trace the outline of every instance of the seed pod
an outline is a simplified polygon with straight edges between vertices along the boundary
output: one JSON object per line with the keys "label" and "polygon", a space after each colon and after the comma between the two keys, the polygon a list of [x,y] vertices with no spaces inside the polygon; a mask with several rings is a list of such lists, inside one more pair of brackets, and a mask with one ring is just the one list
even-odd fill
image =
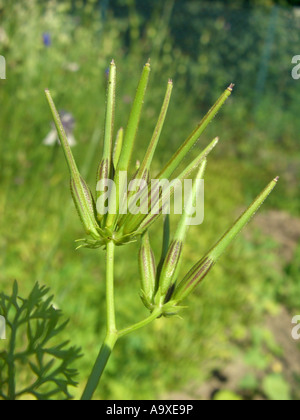
{"label": "seed pod", "polygon": [[145,305],[148,309],[152,309],[153,298],[155,291],[156,268],[155,263],[155,259],[150,243],[148,232],[145,232],[142,236],[140,249],[139,254],[139,263],[142,293],[141,297]]}
{"label": "seed pod", "polygon": [[228,246],[256,212],[276,185],[278,177],[271,181],[268,185],[234,224],[200,261],[193,267],[176,288],[172,299],[176,301],[180,302],[192,292],[195,288],[204,278],[208,273],[214,264],[227,247]]}
{"label": "seed pod", "polygon": [[172,81],[169,79],[166,92],[160,113],[158,120],[156,125],[150,142],[144,158],[138,172],[136,177],[142,179],[146,176],[144,174],[145,170],[150,171],[150,167],[160,136],[163,127],[167,112],[171,96],[173,85]]}
{"label": "seed pod", "polygon": [[[114,118],[115,114],[115,101],[116,79],[116,67],[113,59],[110,64],[108,77],[107,98],[105,121],[103,152],[101,161],[98,168],[97,173],[97,186],[98,188],[98,182],[105,181],[112,178],[113,174],[113,158],[112,156],[113,152],[112,148],[113,140]],[[97,215],[97,218],[99,222],[103,220],[103,212],[99,211]],[[97,188],[96,195],[97,201],[101,195],[101,191]]]}
{"label": "seed pod", "polygon": [[[144,67],[137,89],[127,125],[124,135],[122,149],[119,157],[114,180],[117,189],[124,191],[124,186],[121,173],[128,172],[128,169],[134,147],[134,143],[137,133],[142,109],[150,72],[150,63],[148,62]],[[106,226],[111,229],[114,229],[117,222],[118,216],[109,210],[106,221]],[[117,193],[115,199],[111,202],[110,206],[118,211],[122,203],[119,202],[119,197]]]}
{"label": "seed pod", "polygon": [[177,240],[173,240],[170,245],[161,271],[159,282],[159,290],[162,297],[166,296],[169,289],[175,281],[177,276],[180,264],[181,256],[182,256],[183,242]]}
{"label": "seed pod", "polygon": [[201,135],[220,109],[231,94],[234,86],[232,83],[228,87],[219,98],[200,122],[198,126],[194,130],[177,151],[162,170],[157,176],[157,178],[169,178],[189,151],[194,145],[198,140]]}
{"label": "seed pod", "polygon": [[109,176],[111,171],[112,159],[113,132],[114,127],[115,105],[116,78],[116,67],[113,59],[110,65],[107,92],[107,96],[106,113],[105,120],[104,141],[102,161],[106,161],[108,166],[108,171],[107,169],[108,174],[107,179]]}
{"label": "seed pod", "polygon": [[[99,207],[99,199],[101,196],[103,191],[102,188],[106,185],[105,183],[110,177],[110,172],[109,174],[110,169],[109,158],[104,158],[106,159],[102,159],[98,168],[97,175],[96,197],[97,199],[97,218],[98,222],[102,222],[105,212],[100,210]],[[103,185],[101,184],[104,183]]]}
{"label": "seed pod", "polygon": [[191,215],[191,210],[195,204],[196,196],[198,192],[198,186],[197,181],[203,178],[206,166],[206,159],[201,164],[196,177],[194,186],[193,187],[188,198],[186,206],[184,209],[175,233],[174,238],[170,246],[163,265],[159,281],[159,290],[162,297],[168,299],[170,298],[176,282],[181,261],[183,245],[184,243],[186,234],[189,226],[188,221]]}
{"label": "seed pod", "polygon": [[162,267],[164,263],[169,247],[170,243],[170,217],[167,213],[164,218],[163,230],[162,247],[161,255],[159,263],[157,269],[157,277],[159,278],[161,273]]}
{"label": "seed pod", "polygon": [[[95,220],[95,204],[90,190],[86,183],[82,177],[80,177],[80,184],[82,188],[80,192],[74,179],[71,179],[70,185],[72,197],[79,216],[85,228],[86,233],[90,235],[95,239],[99,239],[100,238],[98,229],[98,225]],[[85,200],[82,200],[81,194],[83,190]]]}
{"label": "seed pod", "polygon": [[[178,181],[182,182],[186,178],[204,161],[207,156],[214,148],[217,144],[219,140],[218,136],[178,175],[178,177],[170,182],[170,191],[168,191],[160,197],[158,193],[157,202],[151,203],[151,197],[152,193],[149,186],[149,188],[147,191],[143,191],[141,197],[141,201],[144,207],[144,201],[148,200],[148,207],[150,210],[156,206],[158,207],[158,211],[153,214],[151,210],[148,215],[134,215],[134,217],[129,213],[126,217],[124,221],[124,232],[127,234],[131,232],[138,231],[141,233],[148,229],[157,219],[160,215],[167,200],[173,196],[174,191],[174,187]],[[161,203],[161,206],[158,204]]]}
{"label": "seed pod", "polygon": [[116,169],[118,164],[119,158],[121,153],[123,142],[124,133],[124,129],[122,127],[118,130],[117,134],[113,152],[113,161],[114,169]]}
{"label": "seed pod", "polygon": [[79,215],[87,234],[91,235],[95,239],[100,239],[99,231],[99,227],[95,217],[95,208],[92,195],[87,185],[81,176],[79,172],[70,147],[64,128],[54,103],[49,90],[46,90],[45,92],[53,117],[54,121],[70,173],[71,181],[71,190],[74,202]]}
{"label": "seed pod", "polygon": [[174,294],[171,299],[175,300],[182,301],[187,295],[191,293],[194,289],[203,279],[208,273],[212,267],[214,263],[213,259],[206,256],[201,260],[191,269],[178,286],[175,290]]}

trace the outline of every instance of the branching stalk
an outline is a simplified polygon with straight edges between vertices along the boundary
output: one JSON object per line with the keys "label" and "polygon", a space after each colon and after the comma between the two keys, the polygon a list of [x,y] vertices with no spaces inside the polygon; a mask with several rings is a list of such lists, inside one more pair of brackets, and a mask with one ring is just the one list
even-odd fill
{"label": "branching stalk", "polygon": [[107,314],[106,331],[106,335],[91,373],[81,398],[83,400],[91,400],[96,390],[111,354],[116,343],[119,338],[139,329],[147,325],[157,318],[161,315],[161,309],[155,309],[151,315],[145,319],[129,327],[123,329],[118,332],[116,328],[114,293],[114,257],[115,245],[113,241],[112,241],[107,244],[106,257],[106,308]]}

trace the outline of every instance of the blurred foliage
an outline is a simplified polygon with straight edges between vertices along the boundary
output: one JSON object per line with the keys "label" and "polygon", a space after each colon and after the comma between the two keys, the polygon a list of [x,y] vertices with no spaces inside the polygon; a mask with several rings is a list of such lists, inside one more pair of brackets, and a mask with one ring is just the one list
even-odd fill
{"label": "blurred foliage", "polygon": [[269,400],[280,400],[284,401],[291,400],[291,395],[290,391],[289,386],[282,376],[282,375],[275,374],[271,374],[267,376],[266,376],[263,381],[263,389],[266,395]]}
{"label": "blurred foliage", "polygon": [[299,283],[300,261],[300,245],[298,245],[295,251],[293,258],[290,263],[287,264],[285,268],[285,285],[282,285],[279,291],[279,296],[282,301],[286,305],[291,309],[295,309],[295,310],[299,309],[300,281]]}
{"label": "blurred foliage", "polygon": [[231,391],[223,390],[224,391],[219,391],[215,394],[214,399],[214,400],[219,401],[241,401],[242,399],[239,395]]}
{"label": "blurred foliage", "polygon": [[[263,208],[275,208],[299,215],[300,199],[298,192],[299,154],[295,147],[300,127],[298,115],[300,83],[291,78],[291,57],[298,53],[300,19],[294,9],[274,5],[273,1],[255,2],[212,2],[185,1],[81,0],[16,1],[0,0],[0,54],[5,56],[7,64],[7,80],[0,82],[0,166],[0,281],[2,291],[9,293],[12,281],[18,279],[22,296],[30,292],[35,281],[51,286],[55,296],[55,307],[63,309],[70,322],[63,337],[82,349],[84,356],[75,363],[80,373],[76,398],[80,395],[104,334],[104,254],[82,250],[76,254],[73,240],[82,235],[68,191],[68,179],[60,147],[46,148],[41,142],[51,128],[51,118],[42,90],[49,87],[58,106],[74,115],[76,123],[75,136],[78,142],[74,154],[84,176],[94,182],[95,174],[89,169],[96,167],[100,157],[107,67],[112,57],[117,61],[118,75],[116,128],[125,125],[137,81],[133,75],[138,75],[143,64],[151,57],[153,71],[137,141],[136,158],[141,157],[158,114],[168,77],[172,77],[175,83],[172,101],[158,150],[157,168],[171,156],[226,85],[233,81],[237,84],[235,93],[191,153],[196,153],[216,135],[221,137],[220,147],[208,162],[206,181],[205,221],[203,226],[192,227],[185,253],[184,272],[229,227],[239,213],[274,175],[281,175],[280,184]],[[230,361],[235,351],[232,342],[239,342],[245,359],[268,371],[268,359],[263,349],[267,341],[271,354],[277,355],[277,346],[258,327],[260,338],[256,337],[255,326],[259,326],[265,313],[274,313],[282,303],[299,310],[299,246],[294,260],[285,267],[284,273],[278,269],[276,254],[278,245],[250,228],[246,231],[247,239],[240,237],[214,269],[207,280],[189,302],[184,321],[177,319],[159,320],[146,329],[119,342],[96,397],[129,399],[156,398],[173,390],[182,390],[187,382],[193,379],[199,382],[209,378],[210,369],[217,361]],[[143,318],[145,313],[138,296],[139,289],[136,244],[118,250],[116,273],[117,316],[121,327],[125,327],[137,316]],[[151,232],[155,253],[159,256],[161,243],[159,226]],[[267,379],[264,387],[267,397],[272,398],[274,394]],[[280,390],[280,379],[276,378],[274,387]],[[6,343],[0,341],[0,351]]]}

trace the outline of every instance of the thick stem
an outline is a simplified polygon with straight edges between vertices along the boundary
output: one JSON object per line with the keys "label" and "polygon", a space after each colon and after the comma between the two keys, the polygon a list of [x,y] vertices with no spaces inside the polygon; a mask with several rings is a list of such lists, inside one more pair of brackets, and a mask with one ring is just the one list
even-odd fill
{"label": "thick stem", "polygon": [[107,334],[101,348],[90,376],[87,383],[86,387],[80,400],[91,400],[95,391],[96,390],[103,372],[105,368],[113,349],[118,337],[116,333],[112,334]]}
{"label": "thick stem", "polygon": [[107,321],[107,334],[112,333],[116,333],[115,311],[114,294],[114,254],[115,246],[113,241],[107,243],[106,267],[106,299]]}
{"label": "thick stem", "polygon": [[[15,322],[12,324],[12,326],[10,344],[9,353],[7,358],[8,362],[8,400],[12,400],[11,401],[15,400],[16,392],[15,385],[15,365],[14,356],[15,350],[17,323]],[[17,313],[15,321],[18,318],[18,314]]]}
{"label": "thick stem", "polygon": [[81,399],[84,400],[90,400],[92,397],[99,383],[101,377],[118,337],[116,329],[115,316],[114,293],[114,250],[115,246],[112,241],[107,244],[106,259],[106,310],[107,314],[106,335],[105,339],[102,345],[94,366],[89,378]]}
{"label": "thick stem", "polygon": [[106,269],[106,283],[107,323],[106,336],[102,345],[99,353],[81,398],[81,400],[91,400],[100,380],[110,356],[117,341],[121,337],[126,335],[147,325],[160,316],[162,312],[160,308],[156,308],[149,317],[127,328],[122,329],[118,332],[116,328],[115,317],[114,292],[114,250],[115,246],[112,241],[107,244]]}

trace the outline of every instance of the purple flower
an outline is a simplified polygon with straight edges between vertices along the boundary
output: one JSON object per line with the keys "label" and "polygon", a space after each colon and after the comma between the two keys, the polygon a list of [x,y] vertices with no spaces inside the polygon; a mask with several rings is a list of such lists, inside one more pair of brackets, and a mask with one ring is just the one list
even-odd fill
{"label": "purple flower", "polygon": [[50,47],[51,45],[51,36],[49,32],[44,32],[42,35],[43,40],[43,44],[47,47]]}

